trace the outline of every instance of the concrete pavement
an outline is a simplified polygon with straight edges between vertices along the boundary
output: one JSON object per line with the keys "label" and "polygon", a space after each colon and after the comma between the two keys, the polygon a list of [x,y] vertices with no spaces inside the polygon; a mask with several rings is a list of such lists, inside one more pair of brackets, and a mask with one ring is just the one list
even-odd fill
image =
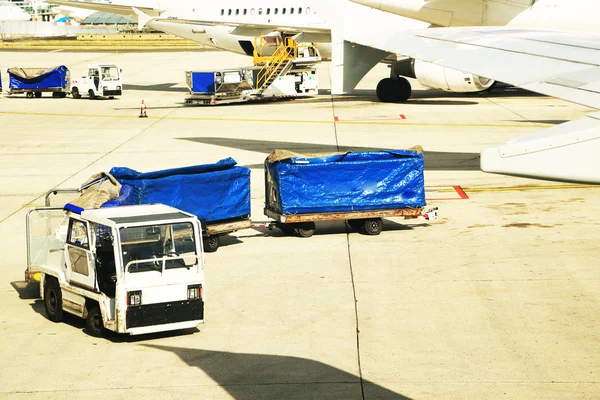
{"label": "concrete pavement", "polygon": [[[597,262],[600,216],[600,189],[484,174],[478,170],[478,153],[484,148],[584,114],[590,110],[548,97],[503,90],[486,95],[447,94],[415,88],[415,98],[406,104],[376,103],[373,87],[388,71],[379,65],[360,83],[356,96],[330,97],[328,63],[320,67],[320,97],[290,102],[211,107],[184,107],[184,70],[242,66],[250,60],[226,53],[38,53],[2,52],[0,67],[67,65],[74,74],[84,73],[88,62],[115,62],[123,69],[126,93],[118,100],[0,98],[0,300],[3,305],[0,317],[0,398],[33,399],[147,398],[324,399],[517,399],[588,399],[600,397],[599,311],[600,294]],[[48,320],[33,287],[22,284],[25,261],[25,214],[32,205],[43,203],[43,193],[55,187],[77,187],[94,173],[122,165],[142,171],[213,162],[229,156],[252,169],[252,212],[254,220],[264,220],[263,160],[273,148],[313,151],[401,148],[421,144],[425,151],[428,198],[458,198],[450,186],[464,186],[469,199],[428,201],[441,209],[438,223],[388,219],[380,236],[364,236],[347,230],[342,222],[320,223],[313,238],[288,237],[277,231],[245,229],[223,239],[220,250],[207,256],[206,323],[193,331],[132,337],[93,338],[84,333],[84,323],[74,318],[56,325]],[[147,103],[149,119],[137,119],[141,99]]]}

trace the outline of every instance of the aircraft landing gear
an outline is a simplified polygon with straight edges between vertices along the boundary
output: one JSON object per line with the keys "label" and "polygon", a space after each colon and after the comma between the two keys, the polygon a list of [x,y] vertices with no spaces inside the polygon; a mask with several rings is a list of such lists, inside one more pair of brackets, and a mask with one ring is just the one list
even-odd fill
{"label": "aircraft landing gear", "polygon": [[376,92],[378,99],[382,102],[406,102],[410,96],[412,91],[410,83],[406,78],[400,76],[396,78],[384,78],[377,84]]}

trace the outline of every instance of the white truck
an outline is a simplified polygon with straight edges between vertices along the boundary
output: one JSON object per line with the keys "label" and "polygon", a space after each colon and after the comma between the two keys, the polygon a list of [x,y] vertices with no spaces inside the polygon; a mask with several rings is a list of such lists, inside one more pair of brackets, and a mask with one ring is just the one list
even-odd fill
{"label": "white truck", "polygon": [[91,100],[101,97],[107,97],[112,100],[116,96],[121,96],[123,91],[123,86],[121,80],[121,74],[122,70],[115,65],[101,64],[90,64],[88,67],[88,72],[86,76],[71,81],[71,93],[74,99],[78,99],[85,95]]}
{"label": "white truck", "polygon": [[56,323],[62,321],[66,312],[87,320],[87,332],[93,336],[102,336],[106,330],[133,335],[197,327],[204,319],[204,263],[201,224],[195,216],[161,204],[124,206],[85,210],[67,203],[64,208],[48,207],[32,209],[27,215],[27,268],[25,272],[26,281],[40,281],[40,292],[48,318]]}

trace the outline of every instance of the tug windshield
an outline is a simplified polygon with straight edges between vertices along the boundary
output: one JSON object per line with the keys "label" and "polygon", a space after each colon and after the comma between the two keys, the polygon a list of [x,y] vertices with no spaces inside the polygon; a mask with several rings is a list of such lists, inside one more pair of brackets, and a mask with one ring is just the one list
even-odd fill
{"label": "tug windshield", "polygon": [[186,222],[185,223],[153,225],[120,229],[120,237],[122,249],[123,264],[128,272],[160,271],[177,268],[189,268],[197,264],[196,242],[192,223]]}
{"label": "tug windshield", "polygon": [[101,67],[102,80],[107,81],[115,80],[119,80],[119,71],[117,67],[115,66],[110,66],[112,67],[105,66],[107,67]]}

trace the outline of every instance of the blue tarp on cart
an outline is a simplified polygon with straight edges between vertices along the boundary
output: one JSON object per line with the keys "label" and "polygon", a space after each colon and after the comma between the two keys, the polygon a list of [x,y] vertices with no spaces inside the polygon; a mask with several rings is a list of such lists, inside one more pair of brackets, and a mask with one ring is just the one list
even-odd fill
{"label": "blue tarp on cart", "polygon": [[174,207],[193,214],[206,220],[206,223],[250,217],[250,170],[245,167],[236,166],[236,161],[229,157],[213,164],[207,164],[142,173],[125,167],[113,167],[109,172],[123,185],[119,199],[104,204],[104,207],[111,206],[133,204],[147,204],[160,203]]}
{"label": "blue tarp on cart", "polygon": [[342,154],[331,154],[285,157],[275,156],[276,150],[265,162],[266,207],[280,214],[314,213],[323,212],[343,212],[422,207],[426,205],[425,198],[422,152],[407,150],[386,150],[370,152],[353,152]]}
{"label": "blue tarp on cart", "polygon": [[49,68],[17,68],[19,67],[10,68],[6,71],[9,75],[9,89],[38,89],[61,88],[66,88],[68,84],[68,68],[62,64],[61,66]]}

